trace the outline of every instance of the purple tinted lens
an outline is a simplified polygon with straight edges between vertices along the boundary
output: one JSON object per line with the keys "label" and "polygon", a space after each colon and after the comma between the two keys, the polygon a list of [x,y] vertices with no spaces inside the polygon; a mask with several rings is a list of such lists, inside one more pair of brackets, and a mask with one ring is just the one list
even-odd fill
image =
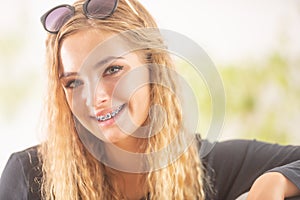
{"label": "purple tinted lens", "polygon": [[89,17],[96,18],[104,18],[110,16],[113,12],[116,7],[116,4],[117,0],[90,0],[87,5],[86,7],[86,11]]}
{"label": "purple tinted lens", "polygon": [[67,7],[58,7],[48,14],[47,17],[45,21],[45,26],[48,31],[53,32],[58,32],[63,25],[71,18],[73,14],[73,10],[71,8]]}

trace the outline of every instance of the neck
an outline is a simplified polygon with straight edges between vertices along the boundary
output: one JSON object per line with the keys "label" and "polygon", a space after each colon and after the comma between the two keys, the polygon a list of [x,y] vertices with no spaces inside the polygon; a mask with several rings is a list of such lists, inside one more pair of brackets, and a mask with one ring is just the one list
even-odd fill
{"label": "neck", "polygon": [[131,173],[123,172],[116,170],[112,169],[108,169],[107,172],[112,182],[117,187],[120,192],[126,199],[131,200],[138,200],[145,199],[146,196],[147,198],[148,190],[146,182],[146,178],[147,174],[145,173]]}
{"label": "neck", "polygon": [[[141,152],[145,152],[144,144],[143,146],[144,142],[140,145],[136,145],[140,143],[135,143],[135,145],[130,145],[129,144],[125,150],[114,144],[109,143],[105,143],[104,148],[105,154],[104,161],[107,166],[116,170],[129,173],[137,173],[144,172],[145,170],[145,165],[149,162],[146,160],[146,156]],[[129,145],[131,147],[129,148],[128,148]]]}
{"label": "neck", "polygon": [[[147,139],[137,138],[132,136],[128,136],[128,137],[122,140],[112,144],[114,146],[124,151],[130,152],[133,153],[141,153],[145,152],[146,149]],[[108,148],[111,150],[112,150],[112,148]]]}

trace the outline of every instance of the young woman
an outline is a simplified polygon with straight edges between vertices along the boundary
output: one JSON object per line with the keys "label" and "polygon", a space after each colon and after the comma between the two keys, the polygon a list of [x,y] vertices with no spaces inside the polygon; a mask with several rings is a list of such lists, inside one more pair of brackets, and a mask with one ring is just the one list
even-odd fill
{"label": "young woman", "polygon": [[[49,93],[45,111],[47,115],[46,125],[47,139],[39,145],[13,154],[10,158],[3,172],[0,183],[0,199],[144,199],[233,199],[250,190],[248,199],[280,199],[300,195],[300,146],[282,146],[254,141],[230,141],[213,144],[206,141],[202,141],[199,136],[192,137],[185,125],[187,120],[182,113],[180,102],[177,97],[177,80],[172,73],[173,63],[162,38],[152,17],[137,0],[79,0],[72,6],[64,5],[53,8],[42,17],[43,26],[49,33],[46,43],[47,49],[47,66],[49,77]],[[203,157],[199,156],[201,146],[211,147],[211,151]]]}

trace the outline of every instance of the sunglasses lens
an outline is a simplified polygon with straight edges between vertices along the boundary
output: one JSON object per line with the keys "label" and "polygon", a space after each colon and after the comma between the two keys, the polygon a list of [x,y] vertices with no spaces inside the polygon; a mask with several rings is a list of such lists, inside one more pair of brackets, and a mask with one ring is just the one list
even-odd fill
{"label": "sunglasses lens", "polygon": [[44,23],[45,23],[45,28],[50,32],[58,32],[61,27],[73,16],[73,10],[70,8],[65,6],[63,7],[59,7],[50,12],[47,16]]}
{"label": "sunglasses lens", "polygon": [[86,6],[86,10],[87,14],[93,18],[98,18],[102,19],[107,17],[111,15],[114,11],[116,7],[117,1],[118,0],[90,0]]}

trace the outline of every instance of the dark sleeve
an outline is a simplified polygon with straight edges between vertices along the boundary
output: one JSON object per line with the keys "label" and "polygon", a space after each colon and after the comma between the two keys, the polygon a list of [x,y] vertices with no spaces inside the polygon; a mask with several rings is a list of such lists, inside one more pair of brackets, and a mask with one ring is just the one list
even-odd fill
{"label": "dark sleeve", "polygon": [[[250,189],[255,179],[267,171],[277,167],[291,163],[300,159],[300,146],[283,146],[276,144],[271,144],[254,140],[253,141],[245,140],[232,140],[230,141],[220,142],[216,143],[208,155],[203,158],[204,163],[208,171],[209,176],[211,176],[213,186],[215,190],[215,199],[220,200],[233,200]],[[294,173],[298,171],[300,166],[292,165],[296,168],[291,169],[290,172]],[[298,185],[300,180],[295,180]]]}
{"label": "dark sleeve", "polygon": [[278,172],[282,174],[291,181],[291,182],[295,184],[300,191],[300,160],[299,160],[285,165],[284,166],[280,166],[270,170],[272,172]]}
{"label": "dark sleeve", "polygon": [[37,155],[37,151],[35,147],[33,147],[23,151],[12,154],[9,159],[2,173],[0,180],[0,199],[7,200],[31,200],[40,199],[40,188],[41,174],[40,167]]}
{"label": "dark sleeve", "polygon": [[18,199],[23,200],[27,199],[28,193],[28,180],[26,180],[22,164],[16,154],[12,154],[9,159],[5,167],[0,180],[0,199],[11,200],[16,200]]}

